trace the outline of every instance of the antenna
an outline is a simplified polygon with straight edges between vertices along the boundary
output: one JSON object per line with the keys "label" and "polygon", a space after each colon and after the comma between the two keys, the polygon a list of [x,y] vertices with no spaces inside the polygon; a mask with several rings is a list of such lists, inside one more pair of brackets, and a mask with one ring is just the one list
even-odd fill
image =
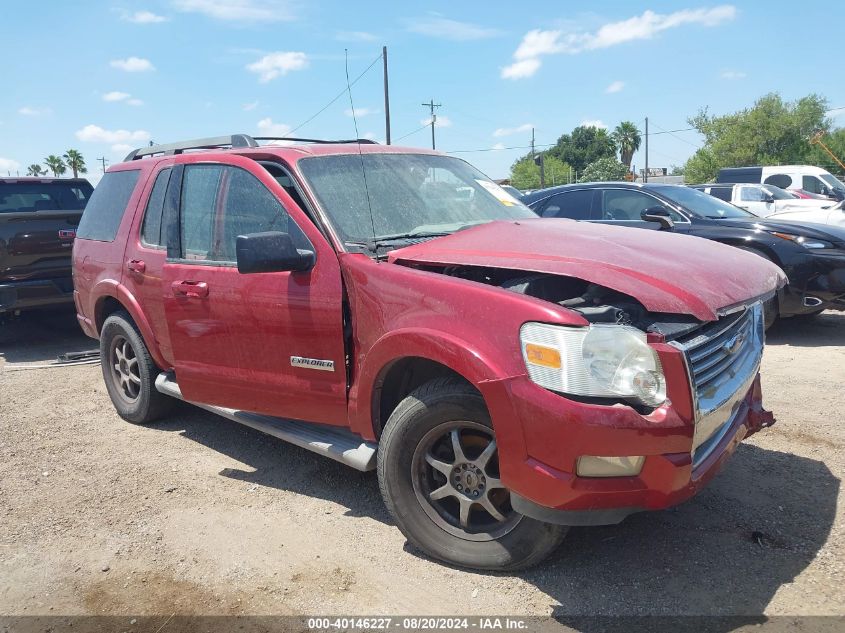
{"label": "antenna", "polygon": [[[367,201],[373,235],[374,242],[377,237],[374,222],[374,217],[370,198],[368,188],[365,165],[362,152],[359,132],[357,124],[357,118],[354,107],[348,69],[348,49],[345,49],[345,70],[347,86],[347,90],[355,129],[355,136],[357,140],[357,144],[361,168]],[[378,262],[378,254],[376,248],[376,256],[375,261]]]}

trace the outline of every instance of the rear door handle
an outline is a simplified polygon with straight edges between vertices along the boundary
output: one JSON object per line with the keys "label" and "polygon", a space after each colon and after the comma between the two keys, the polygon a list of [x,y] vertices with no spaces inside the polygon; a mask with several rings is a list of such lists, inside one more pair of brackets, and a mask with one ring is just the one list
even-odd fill
{"label": "rear door handle", "polygon": [[209,292],[208,286],[206,282],[198,281],[174,281],[171,285],[173,295],[197,298],[207,297]]}
{"label": "rear door handle", "polygon": [[126,267],[130,272],[139,273],[144,273],[146,268],[144,261],[140,260],[131,260],[127,263]]}

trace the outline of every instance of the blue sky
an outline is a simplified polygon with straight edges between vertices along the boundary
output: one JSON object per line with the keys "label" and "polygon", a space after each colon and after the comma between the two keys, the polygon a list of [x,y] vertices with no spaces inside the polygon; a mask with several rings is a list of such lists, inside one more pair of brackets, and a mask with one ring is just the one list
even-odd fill
{"label": "blue sky", "polygon": [[[93,180],[99,179],[98,157],[119,162],[132,146],[229,133],[282,134],[295,127],[297,135],[334,138],[355,136],[346,95],[306,124],[301,126],[345,88],[344,49],[348,49],[350,77],[354,79],[378,57],[384,44],[389,50],[393,143],[426,147],[430,142],[425,101],[439,101],[438,149],[458,153],[494,178],[506,177],[511,162],[527,150],[502,148],[527,146],[534,126],[538,145],[549,144],[584,121],[612,127],[626,118],[640,124],[648,115],[652,132],[687,128],[686,118],[705,106],[717,114],[743,108],[768,91],[777,91],[790,100],[815,92],[828,98],[831,108],[845,106],[845,93],[829,38],[817,35],[816,28],[843,22],[845,5],[823,1],[720,3],[607,1],[599,3],[548,2],[462,2],[395,3],[276,0],[176,0],[4,3],[0,52],[4,61],[4,93],[0,103],[0,173],[13,172],[72,147],[83,151]],[[377,63],[352,88],[360,135],[384,140],[381,64]],[[702,142],[694,131],[655,134],[650,140],[651,166],[681,165]],[[638,168],[644,163],[641,151],[633,159]]]}

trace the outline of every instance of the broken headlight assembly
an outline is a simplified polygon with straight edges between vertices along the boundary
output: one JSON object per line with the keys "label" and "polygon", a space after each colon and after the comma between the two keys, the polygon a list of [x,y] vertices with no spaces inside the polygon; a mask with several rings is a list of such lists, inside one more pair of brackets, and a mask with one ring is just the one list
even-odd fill
{"label": "broken headlight assembly", "polygon": [[593,324],[588,327],[569,327],[530,322],[523,325],[520,331],[521,348],[528,374],[533,382],[551,391],[585,397],[610,398],[635,402],[650,407],[657,407],[666,400],[666,382],[657,353],[647,344],[645,332],[629,326],[609,324]]}

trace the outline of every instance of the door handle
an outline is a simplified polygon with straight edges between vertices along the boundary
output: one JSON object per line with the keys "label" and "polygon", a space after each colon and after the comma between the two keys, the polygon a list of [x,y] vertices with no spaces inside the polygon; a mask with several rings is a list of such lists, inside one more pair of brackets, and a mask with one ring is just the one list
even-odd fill
{"label": "door handle", "polygon": [[209,289],[207,283],[200,281],[174,281],[171,285],[172,291],[174,295],[196,298],[208,297]]}
{"label": "door handle", "polygon": [[136,273],[144,273],[146,268],[145,262],[141,260],[131,260],[127,263],[126,267],[128,271]]}

